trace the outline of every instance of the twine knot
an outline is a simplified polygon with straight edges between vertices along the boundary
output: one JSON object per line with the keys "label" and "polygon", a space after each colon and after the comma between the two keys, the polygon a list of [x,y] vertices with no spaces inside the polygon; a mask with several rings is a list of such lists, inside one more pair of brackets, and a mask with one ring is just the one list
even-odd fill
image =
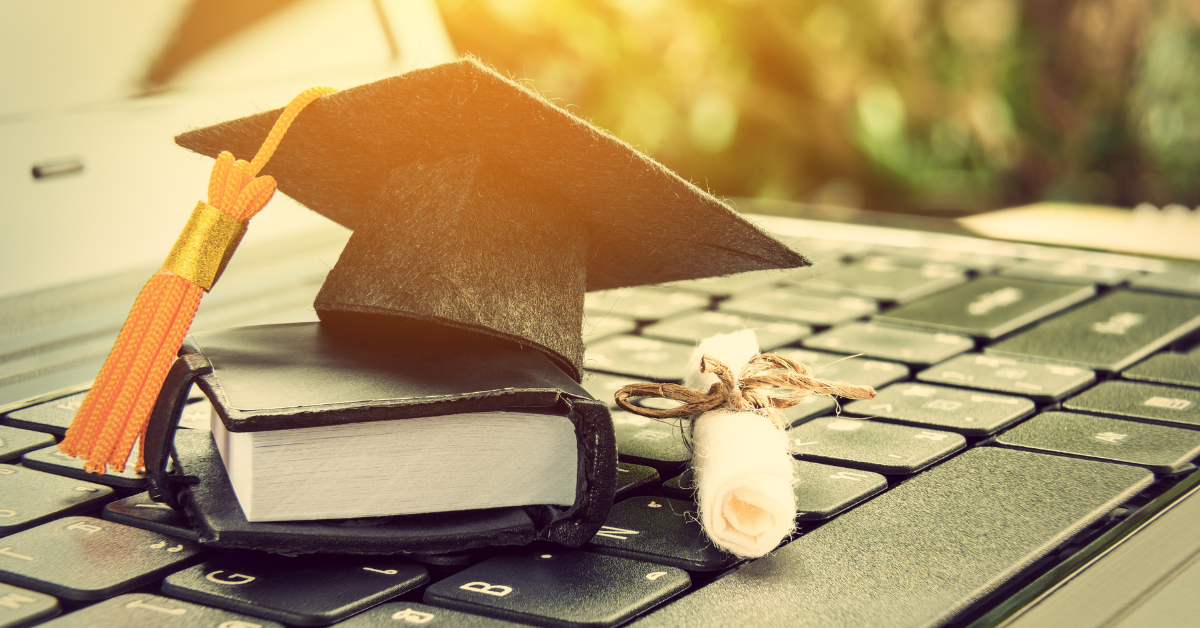
{"label": "twine knot", "polygon": [[[618,406],[629,412],[657,419],[676,418],[695,415],[723,407],[738,412],[761,410],[767,414],[781,430],[787,427],[781,415],[775,411],[800,404],[812,393],[855,399],[872,399],[876,395],[874,388],[826,380],[815,377],[811,368],[803,363],[781,355],[767,353],[755,355],[736,375],[727,365],[706,354],[701,357],[700,373],[714,373],[718,380],[705,391],[673,383],[640,383],[627,385],[615,393],[615,400]],[[652,409],[629,404],[630,398],[661,398],[679,401],[684,405],[668,409]]]}

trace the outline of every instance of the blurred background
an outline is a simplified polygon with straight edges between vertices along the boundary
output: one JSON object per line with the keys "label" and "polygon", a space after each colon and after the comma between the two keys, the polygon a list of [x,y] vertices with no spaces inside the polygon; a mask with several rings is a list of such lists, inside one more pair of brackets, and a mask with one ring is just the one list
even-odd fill
{"label": "blurred background", "polygon": [[942,215],[957,215],[1047,199],[1134,207],[1138,203],[1200,205],[1200,1],[1181,0],[439,0],[452,42],[515,76],[531,78],[536,86],[718,194],[782,199]]}
{"label": "blurred background", "polygon": [[[0,208],[0,296],[79,277],[81,257],[93,275],[157,261],[202,193],[210,162],[174,147],[169,138],[184,130],[279,106],[308,85],[324,84],[345,88],[470,53],[610,131],[717,195],[956,218],[1041,200],[1133,207],[1146,203],[1184,213],[1197,229],[1200,180],[1200,0],[105,0],[46,0],[0,6]],[[325,224],[303,208],[284,208],[257,217],[249,238]],[[57,228],[54,239],[29,237]]]}

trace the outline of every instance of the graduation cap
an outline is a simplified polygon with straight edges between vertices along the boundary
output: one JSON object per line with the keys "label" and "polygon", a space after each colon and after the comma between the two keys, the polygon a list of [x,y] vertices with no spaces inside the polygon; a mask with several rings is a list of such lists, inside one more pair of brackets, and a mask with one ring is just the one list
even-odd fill
{"label": "graduation cap", "polygon": [[147,421],[202,295],[217,280],[251,217],[277,189],[355,232],[317,297],[315,308],[328,329],[380,341],[429,342],[438,346],[483,342],[538,348],[577,382],[581,378],[584,349],[581,334],[585,291],[606,289],[809,264],[804,258],[736,214],[727,206],[626,144],[470,58],[342,91],[313,87],[286,107],[188,132],[175,139],[179,145],[216,158],[207,203],[200,203],[164,266],[147,284],[60,448],[88,459],[88,470],[103,472],[109,464],[121,469],[135,441],[144,442]]}
{"label": "graduation cap", "polygon": [[[809,265],[807,260],[738,215],[731,208],[623,142],[470,57],[331,94],[312,102],[297,118],[262,172],[273,176],[284,194],[355,231],[316,299],[315,308],[324,324],[382,336],[497,338],[540,349],[576,380],[581,377],[584,348],[581,336],[584,292],[758,270]],[[273,110],[181,134],[177,144],[210,157],[228,149],[236,155],[254,154],[282,111]]]}

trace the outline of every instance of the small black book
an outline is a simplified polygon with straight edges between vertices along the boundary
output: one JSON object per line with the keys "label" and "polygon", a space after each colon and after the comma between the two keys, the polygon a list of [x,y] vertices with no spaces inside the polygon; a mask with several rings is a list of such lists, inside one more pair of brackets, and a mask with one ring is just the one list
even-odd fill
{"label": "small black book", "polygon": [[[164,387],[148,432],[146,459],[156,497],[183,508],[202,539],[217,546],[251,548],[288,553],[319,551],[365,553],[442,552],[544,539],[575,547],[589,540],[606,518],[615,488],[616,450],[607,404],[595,400],[540,351],[492,340],[444,346],[388,343],[336,335],[318,322],[236,328],[189,337]],[[212,434],[174,429],[193,380],[215,408]]]}

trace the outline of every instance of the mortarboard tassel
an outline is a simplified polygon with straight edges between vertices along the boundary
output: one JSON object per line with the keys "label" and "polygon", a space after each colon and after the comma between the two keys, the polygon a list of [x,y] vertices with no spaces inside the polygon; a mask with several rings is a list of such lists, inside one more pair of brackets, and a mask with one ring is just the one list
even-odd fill
{"label": "mortarboard tassel", "polygon": [[[270,200],[277,186],[272,176],[255,177],[273,154],[293,120],[312,101],[338,90],[315,86],[295,97],[282,112],[252,161],[236,160],[230,151],[222,152],[214,164],[208,188],[208,203],[199,203],[160,271],[156,272],[139,294],[113,348],[75,416],[64,440],[59,445],[60,450],[74,457],[84,457],[88,472],[104,473],[109,465],[122,472],[135,441],[143,441],[147,422],[168,371],[195,316],[203,292],[210,291],[240,240],[247,222]],[[138,472],[144,469],[143,452],[140,446],[136,466]]]}

